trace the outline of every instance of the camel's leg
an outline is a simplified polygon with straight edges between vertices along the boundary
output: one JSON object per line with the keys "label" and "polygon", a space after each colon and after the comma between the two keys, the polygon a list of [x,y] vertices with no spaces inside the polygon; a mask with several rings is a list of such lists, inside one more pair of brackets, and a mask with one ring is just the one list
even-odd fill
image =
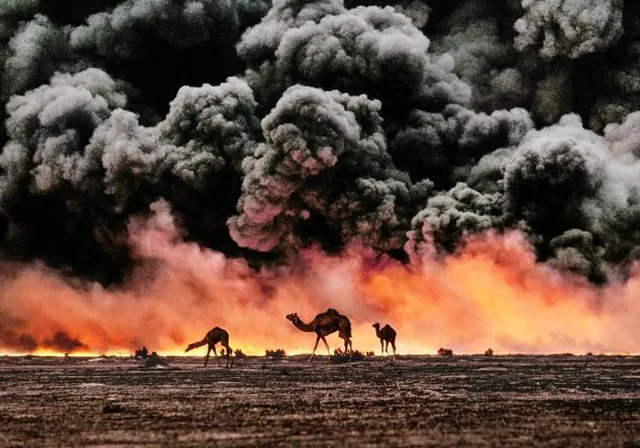
{"label": "camel's leg", "polygon": [[396,351],[395,340],[392,340],[391,342],[393,353],[393,359],[395,362]]}
{"label": "camel's leg", "polygon": [[308,361],[310,362],[314,357],[315,356],[315,352],[317,348],[320,339],[320,335],[317,335],[317,336],[313,350],[312,354]]}
{"label": "camel's leg", "polygon": [[388,350],[389,342],[387,339],[385,342],[385,351],[388,356],[389,354]]}
{"label": "camel's leg", "polygon": [[205,367],[206,367],[208,363],[209,358],[211,350],[211,346],[209,344],[207,352],[205,356],[204,368]]}
{"label": "camel's leg", "polygon": [[226,358],[226,368],[230,367],[229,366],[231,353],[231,348],[227,345],[225,346]]}
{"label": "camel's leg", "polygon": [[331,356],[329,347],[327,342],[325,338],[325,336],[321,336],[321,338],[327,350],[328,356],[330,361]]}
{"label": "camel's leg", "polygon": [[220,366],[220,361],[217,355],[217,351],[216,350],[215,345],[212,345],[212,349],[218,365],[219,368]]}

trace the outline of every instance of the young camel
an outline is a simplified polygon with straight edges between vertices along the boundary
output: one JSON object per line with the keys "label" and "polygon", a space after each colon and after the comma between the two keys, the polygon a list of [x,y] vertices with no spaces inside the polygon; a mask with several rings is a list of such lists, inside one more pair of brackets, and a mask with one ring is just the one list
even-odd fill
{"label": "young camel", "polygon": [[308,361],[310,361],[314,358],[318,343],[321,339],[327,349],[330,361],[331,356],[328,344],[325,337],[337,331],[340,338],[344,340],[345,353],[352,353],[351,328],[351,324],[349,320],[346,316],[340,314],[334,309],[329,308],[326,312],[318,314],[310,323],[304,323],[296,313],[289,314],[285,317],[292,322],[299,330],[306,332],[315,332],[317,336],[312,354]]}
{"label": "young camel", "polygon": [[204,367],[206,367],[208,363],[210,352],[213,350],[215,356],[219,367],[220,365],[220,361],[217,356],[215,345],[219,343],[225,348],[226,364],[227,369],[229,366],[230,357],[232,350],[229,344],[229,335],[227,331],[221,328],[216,326],[208,332],[202,340],[189,344],[185,350],[187,352],[204,345],[208,345],[208,349],[205,358]]}
{"label": "young camel", "polygon": [[[379,322],[372,325],[376,331],[376,336],[380,339],[382,356],[383,354],[384,356],[385,348],[388,355],[388,348],[390,342],[393,350],[393,360],[395,360],[396,350],[395,342],[396,338],[396,332],[391,326],[387,324],[381,330]],[[383,343],[387,342],[386,343],[386,347],[383,347]]]}

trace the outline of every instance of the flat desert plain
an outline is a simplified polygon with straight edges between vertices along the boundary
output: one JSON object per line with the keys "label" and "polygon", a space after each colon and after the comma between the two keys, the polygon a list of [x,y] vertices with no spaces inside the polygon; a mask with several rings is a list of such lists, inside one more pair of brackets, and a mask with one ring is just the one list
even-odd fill
{"label": "flat desert plain", "polygon": [[331,363],[321,357],[308,364],[302,355],[279,360],[251,357],[237,360],[232,369],[218,368],[214,359],[203,369],[203,357],[165,358],[166,366],[146,366],[142,360],[108,357],[92,358],[0,357],[0,446],[288,446],[470,446],[625,447],[640,446],[640,358],[616,356],[501,356],[487,357],[481,356],[401,356],[394,363],[380,357],[369,357],[359,362]]}

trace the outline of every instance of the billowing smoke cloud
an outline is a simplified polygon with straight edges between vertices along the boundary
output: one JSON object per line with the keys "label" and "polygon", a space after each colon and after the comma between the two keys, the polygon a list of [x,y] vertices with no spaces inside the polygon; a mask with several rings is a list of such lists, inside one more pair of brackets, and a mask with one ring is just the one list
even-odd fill
{"label": "billowing smoke cloud", "polygon": [[262,22],[248,31],[238,45],[239,56],[250,66],[247,75],[251,85],[269,105],[288,87],[297,83],[352,93],[366,93],[392,106],[397,105],[426,104],[439,107],[448,103],[466,103],[469,98],[469,87],[451,73],[454,64],[450,55],[435,57],[428,52],[430,41],[407,17],[390,7],[357,7],[347,11],[337,2],[321,2],[296,10],[294,1],[278,2]]}
{"label": "billowing smoke cloud", "polygon": [[[138,0],[46,1],[31,0],[0,3],[0,121],[0,257],[16,274],[36,262],[66,276],[111,287],[127,285],[141,262],[128,223],[148,218],[159,202],[169,208],[186,244],[243,261],[243,278],[256,269],[275,275],[291,263],[304,266],[308,252],[321,250],[338,257],[355,251],[408,264],[410,269],[445,261],[485,235],[518,233],[542,273],[605,283],[633,279],[635,262],[640,258],[640,127],[639,6],[623,0],[499,0],[495,1],[351,0]],[[0,316],[9,323],[0,330],[2,344],[27,350],[49,347],[65,351],[98,346],[68,326],[52,325],[38,336],[29,330],[28,312],[15,312],[16,300],[0,308]]]}
{"label": "billowing smoke cloud", "polygon": [[434,243],[439,248],[452,251],[463,236],[500,227],[502,197],[501,193],[482,194],[463,183],[459,183],[449,191],[433,196],[428,200],[427,207],[417,214],[411,221],[412,229],[408,234],[409,238],[405,248],[409,254],[420,258],[429,253],[433,248]]}
{"label": "billowing smoke cloud", "polygon": [[501,36],[504,32],[501,28],[501,20],[506,14],[506,8],[498,2],[488,2],[480,0],[471,0],[463,3],[449,16],[437,24],[437,31],[432,48],[436,53],[452,55],[455,62],[454,72],[472,88],[472,99],[474,106],[482,110],[493,110],[524,105],[529,102],[534,88],[524,65],[512,43]]}
{"label": "billowing smoke cloud", "polygon": [[549,59],[561,56],[572,58],[577,58],[586,54],[606,50],[622,36],[623,0],[522,0],[520,3],[524,12],[523,16],[515,22],[514,27],[518,34],[515,40],[515,48],[521,50],[532,47],[544,58]]}
{"label": "billowing smoke cloud", "polygon": [[[4,242],[9,251],[27,256],[53,256],[59,264],[71,252],[71,262],[82,262],[95,256],[95,266],[101,266],[100,257],[108,256],[109,249],[100,248],[101,244],[79,229],[101,227],[99,204],[95,203],[83,210],[78,205],[91,199],[69,188],[74,179],[75,162],[78,156],[90,142],[94,129],[110,116],[111,111],[126,104],[126,96],[106,73],[98,69],[90,69],[73,75],[60,72],[52,77],[51,82],[20,96],[12,96],[6,107],[8,117],[5,124],[9,140],[0,156],[0,210],[7,221]],[[86,210],[97,222],[87,222]],[[95,243],[90,249],[86,245],[89,240]],[[73,259],[76,254],[82,257]]]}
{"label": "billowing smoke cloud", "polygon": [[59,28],[52,24],[46,16],[38,14],[30,21],[20,26],[15,34],[9,41],[7,45],[7,56],[4,63],[2,90],[2,98],[8,98],[13,94],[22,92],[39,84],[47,82],[50,75],[57,69],[60,62],[64,59],[67,48],[66,47],[65,33]]}
{"label": "billowing smoke cloud", "polygon": [[[104,72],[98,69],[89,69],[74,75],[60,73],[53,76],[49,85],[44,85],[21,96],[14,96],[7,104],[8,117],[6,127],[9,139],[3,165],[6,175],[1,189],[3,193],[2,204],[11,202],[12,197],[7,197],[7,193],[11,193],[11,188],[23,182],[31,194],[46,195],[59,188],[73,165],[72,157],[82,151],[85,146],[89,145],[94,129],[109,117],[112,110],[126,106],[126,96],[117,89],[117,84]],[[36,163],[35,167],[28,162]]]}
{"label": "billowing smoke cloud", "polygon": [[287,90],[271,112],[261,123],[267,142],[257,147],[254,155],[245,159],[242,166],[245,172],[241,196],[238,203],[239,215],[231,218],[229,224],[232,237],[242,246],[263,251],[269,251],[283,244],[291,244],[296,237],[295,225],[317,214],[346,242],[357,240],[373,247],[385,250],[401,247],[405,226],[398,210],[416,194],[424,193],[424,189],[413,189],[407,175],[394,167],[387,151],[379,113],[381,105],[379,100],[369,100],[364,94],[356,97],[336,91],[324,91],[317,88],[295,85]]}
{"label": "billowing smoke cloud", "polygon": [[512,147],[518,144],[528,131],[533,128],[533,122],[526,110],[519,108],[495,111],[490,115],[478,113],[458,105],[450,105],[437,113],[413,110],[394,136],[391,132],[390,151],[398,167],[408,172],[414,180],[431,179],[439,188],[460,181],[465,181],[471,170],[482,156],[491,151],[504,147]]}
{"label": "billowing smoke cloud", "polygon": [[[596,246],[586,251],[596,253],[602,250],[605,260],[620,262],[631,256],[635,257],[637,241],[634,229],[638,221],[639,182],[640,164],[633,154],[618,149],[623,143],[618,138],[619,127],[608,128],[608,133],[603,137],[583,128],[580,118],[575,115],[566,115],[556,125],[529,133],[518,148],[503,165],[506,213],[513,218],[524,220],[533,233],[540,237],[539,242],[550,242],[553,249],[565,246],[564,242],[571,240],[581,240],[579,246]],[[569,236],[565,233],[574,229],[590,232],[591,236],[575,231]]]}
{"label": "billowing smoke cloud", "polygon": [[[0,206],[9,223],[7,243],[11,248],[37,244],[43,235],[69,244],[68,255],[74,257],[74,240],[85,237],[93,244],[102,244],[96,233],[98,227],[108,232],[117,232],[128,215],[143,210],[159,196],[177,201],[193,196],[187,207],[198,207],[197,203],[216,190],[225,191],[234,178],[239,183],[241,162],[252,150],[259,132],[259,123],[254,114],[255,104],[251,91],[244,81],[234,77],[219,86],[204,85],[199,88],[184,87],[178,93],[165,119],[154,127],[140,126],[137,115],[124,109],[127,98],[116,82],[101,70],[92,68],[75,74],[55,74],[49,84],[12,98],[7,105],[8,118],[6,128],[10,139],[0,157],[3,173],[0,177]],[[197,219],[204,220],[214,227],[223,227],[228,215],[220,215],[220,207],[204,207]],[[79,236],[75,222],[95,219],[91,234]],[[60,227],[53,226],[51,221],[34,221],[33,217],[48,214],[60,219]]]}
{"label": "billowing smoke cloud", "polygon": [[[100,55],[120,59],[131,59],[142,51],[145,44],[136,34],[152,33],[156,38],[173,46],[186,48],[209,40],[219,27],[229,27],[217,34],[223,39],[233,39],[240,22],[238,11],[230,1],[198,1],[182,2],[129,0],[119,4],[112,11],[96,13],[88,17],[85,24],[77,27],[71,32],[71,45],[74,49],[94,51]],[[245,8],[248,2],[242,2]]]}
{"label": "billowing smoke cloud", "polygon": [[51,338],[43,341],[43,347],[57,351],[68,353],[76,350],[89,348],[83,343],[75,338],[70,337],[70,336],[63,332],[56,332]]}

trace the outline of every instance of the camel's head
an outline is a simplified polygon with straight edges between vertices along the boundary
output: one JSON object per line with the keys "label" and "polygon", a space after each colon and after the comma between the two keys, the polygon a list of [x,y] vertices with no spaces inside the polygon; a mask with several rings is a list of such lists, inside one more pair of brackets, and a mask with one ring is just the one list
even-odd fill
{"label": "camel's head", "polygon": [[196,344],[192,343],[190,344],[189,344],[185,350],[185,353],[190,351],[195,348],[196,348]]}
{"label": "camel's head", "polygon": [[286,315],[286,319],[291,321],[293,322],[298,319],[298,317],[297,313],[293,313]]}
{"label": "camel's head", "polygon": [[377,330],[379,330],[380,326],[380,324],[376,322],[377,323],[375,323],[371,326]]}

